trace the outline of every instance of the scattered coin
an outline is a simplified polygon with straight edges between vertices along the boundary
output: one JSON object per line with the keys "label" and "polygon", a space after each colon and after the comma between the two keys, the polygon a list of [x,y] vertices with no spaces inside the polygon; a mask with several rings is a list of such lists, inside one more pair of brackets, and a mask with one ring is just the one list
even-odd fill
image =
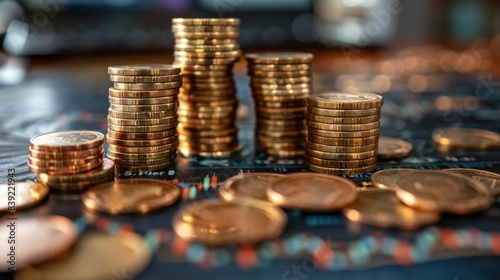
{"label": "scattered coin", "polygon": [[406,141],[400,139],[388,137],[379,137],[378,148],[378,157],[381,158],[387,159],[400,158],[409,156],[413,149],[413,145]]}
{"label": "scattered coin", "polygon": [[[23,182],[16,182],[12,184],[0,184],[0,212],[4,212],[14,208],[16,212],[17,211],[28,208],[37,204],[41,202],[47,195],[49,191],[48,187],[44,185],[39,183]],[[14,194],[15,200],[10,199]]]}
{"label": "scattered coin", "polygon": [[374,186],[381,189],[394,189],[394,185],[398,182],[403,179],[408,175],[419,170],[414,169],[404,168],[393,168],[391,169],[381,170],[374,173],[371,177],[371,181]]}
{"label": "scattered coin", "polygon": [[237,200],[242,199],[256,199],[268,202],[267,197],[266,189],[274,182],[279,179],[284,177],[285,175],[273,173],[248,173],[245,174],[234,176],[226,180],[219,188],[219,193],[222,199],[229,201]]}
{"label": "scattered coin", "polygon": [[443,172],[454,173],[463,175],[472,178],[481,182],[490,189],[490,195],[495,196],[500,195],[500,175],[496,173],[476,169],[458,168],[453,168],[449,169],[445,169],[441,171]]}
{"label": "scattered coin", "polygon": [[496,149],[500,148],[500,134],[490,131],[480,129],[464,128],[447,128],[443,129],[438,129],[433,132],[432,137],[435,143],[449,149],[468,149],[475,150]]}

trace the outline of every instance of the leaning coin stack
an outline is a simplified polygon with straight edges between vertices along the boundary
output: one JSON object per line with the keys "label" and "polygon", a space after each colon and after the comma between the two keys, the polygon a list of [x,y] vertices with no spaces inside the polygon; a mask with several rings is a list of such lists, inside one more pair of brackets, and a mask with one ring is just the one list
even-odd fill
{"label": "leaning coin stack", "polygon": [[28,166],[31,171],[37,173],[37,180],[52,189],[67,191],[82,191],[94,185],[113,180],[114,178],[114,163],[110,160],[103,158],[104,154],[103,143],[104,145],[104,135],[98,132],[81,130],[75,130],[71,131],[62,131],[43,134],[33,137],[30,141]]}
{"label": "leaning coin stack", "polygon": [[338,93],[328,92],[308,97],[306,115],[308,130],[306,154],[304,158],[306,167],[313,171],[330,174],[341,175],[355,175],[372,171],[376,168],[378,140],[379,139],[380,115],[383,99],[380,95],[365,93]]}
{"label": "leaning coin stack", "polygon": [[236,87],[233,76],[234,63],[240,60],[241,52],[237,41],[239,34],[240,19],[232,19],[215,18],[207,19],[195,19],[173,18],[172,23],[172,28],[175,40],[174,64],[182,67],[183,83],[179,96],[179,124],[178,128],[179,136],[179,153],[184,156],[227,157],[242,148],[237,139],[236,114],[238,103],[236,95]]}
{"label": "leaning coin stack", "polygon": [[312,91],[312,81],[311,64],[314,56],[310,53],[290,52],[277,52],[273,53],[255,53],[245,55],[248,63],[248,73],[251,77],[250,85],[254,101],[256,117],[255,136],[255,143],[256,149],[277,157],[292,157],[304,155],[304,144],[307,132],[305,121],[306,101],[307,97]]}
{"label": "leaning coin stack", "polygon": [[178,119],[177,114],[179,88],[182,83],[181,79],[180,68],[165,64],[149,65],[112,66],[107,69],[111,79],[114,83],[114,87],[109,89],[108,131],[107,138],[109,145],[108,157],[114,160],[118,171],[145,172],[167,169],[175,164],[178,139],[176,127]]}

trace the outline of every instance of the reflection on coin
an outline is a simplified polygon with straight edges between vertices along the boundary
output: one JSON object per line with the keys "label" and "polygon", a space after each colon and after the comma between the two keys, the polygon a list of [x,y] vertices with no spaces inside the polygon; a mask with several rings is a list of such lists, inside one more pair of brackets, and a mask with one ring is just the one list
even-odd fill
{"label": "reflection on coin", "polygon": [[413,148],[412,144],[406,141],[400,139],[388,137],[384,137],[380,136],[378,144],[378,158],[384,158],[388,159],[406,157],[410,154]]}
{"label": "reflection on coin", "polygon": [[377,108],[382,106],[383,100],[382,96],[376,94],[368,93],[347,93],[328,92],[309,96],[308,100],[308,104],[314,107],[333,109],[357,109],[355,110],[364,109]]}
{"label": "reflection on coin", "polygon": [[375,187],[383,189],[393,189],[395,183],[396,183],[404,178],[408,175],[414,172],[419,171],[415,169],[403,168],[395,168],[391,169],[381,170],[374,173],[371,178],[371,182]]}
{"label": "reflection on coin", "polygon": [[179,187],[166,181],[153,179],[127,179],[102,184],[88,190],[83,194],[82,199],[85,206],[90,209],[114,214],[123,213],[146,213],[156,209],[170,205],[176,201],[180,195],[180,191]]}
{"label": "reflection on coin", "polygon": [[278,179],[279,179],[285,176],[281,174],[271,173],[249,173],[245,174],[234,176],[226,180],[223,184],[219,189],[219,194],[223,200],[230,201],[249,198],[267,201],[267,197],[266,190],[270,185]]}
{"label": "reflection on coin", "polygon": [[397,182],[395,186],[396,190],[396,196],[404,203],[414,208],[426,211],[438,211],[449,212],[457,214],[465,214],[485,209],[490,206],[490,199],[489,192],[486,186],[482,183],[469,177],[457,174],[448,173],[437,171],[420,171],[408,175],[403,179]]}
{"label": "reflection on coin", "polygon": [[104,135],[101,133],[93,131],[81,130],[72,130],[68,131],[64,131],[54,132],[38,135],[30,139],[30,147],[37,150],[42,151],[52,151],[56,150],[60,151],[75,150],[80,150],[87,149],[95,147],[104,143]]}
{"label": "reflection on coin", "polygon": [[269,203],[256,200],[241,200],[237,202],[228,202],[216,200],[203,200],[183,207],[173,218],[173,226],[176,233],[183,238],[192,241],[204,243],[209,245],[244,244],[253,244],[278,237],[283,231],[286,225],[287,218],[285,213],[277,207]]}
{"label": "reflection on coin", "polygon": [[[14,264],[16,271],[27,266],[37,264],[55,258],[67,250],[74,244],[77,239],[78,233],[76,226],[70,219],[60,216],[46,216],[23,219],[19,218],[14,222],[11,220],[6,220],[0,223],[0,240],[5,241],[0,244],[1,251],[0,260],[0,272],[7,271],[10,266],[9,261],[10,246],[15,246],[15,251]],[[15,238],[15,244],[10,244],[6,242],[11,239],[13,233]],[[16,225],[12,227],[12,222]]]}
{"label": "reflection on coin", "polygon": [[[44,185],[38,183],[24,182],[17,182],[10,184],[0,184],[0,212],[6,211],[10,209],[15,209],[13,212],[26,208],[30,207],[38,203],[46,197],[49,191],[48,187]],[[16,199],[12,201],[11,197]]]}
{"label": "reflection on coin", "polygon": [[271,184],[267,191],[269,201],[281,207],[292,209],[298,209],[308,211],[329,211],[339,209],[344,207],[352,202],[356,199],[358,193],[355,184],[349,180],[338,176],[313,173],[291,173]]}
{"label": "reflection on coin", "polygon": [[458,168],[453,168],[451,169],[445,169],[440,171],[451,173],[455,173],[470,177],[481,182],[489,188],[490,195],[495,196],[500,195],[500,175],[496,173],[476,169]]}
{"label": "reflection on coin", "polygon": [[164,75],[171,75],[180,74],[180,68],[172,65],[164,64],[139,64],[135,65],[124,65],[112,66],[108,67],[108,74],[112,75],[131,76],[141,76]]}
{"label": "reflection on coin", "polygon": [[[137,234],[131,233],[120,235],[110,235],[99,233],[88,233],[83,235],[74,248],[69,252],[67,257],[16,272],[16,279],[25,280],[43,280],[47,279],[54,280],[81,279],[116,279],[122,277],[133,277],[137,275],[147,267],[151,260],[152,256],[151,250],[145,240]],[[53,246],[58,243],[59,239],[47,245]]]}
{"label": "reflection on coin", "polygon": [[494,132],[480,129],[464,128],[446,128],[444,129],[438,129],[433,132],[432,139],[438,144],[450,148],[475,149],[483,150],[485,149],[500,148],[500,135]]}
{"label": "reflection on coin", "polygon": [[351,221],[358,222],[380,227],[395,227],[407,230],[414,230],[424,225],[436,223],[440,218],[439,212],[425,212],[414,209],[405,205],[398,200],[392,190],[373,189],[360,192],[357,199],[343,210],[344,215]]}

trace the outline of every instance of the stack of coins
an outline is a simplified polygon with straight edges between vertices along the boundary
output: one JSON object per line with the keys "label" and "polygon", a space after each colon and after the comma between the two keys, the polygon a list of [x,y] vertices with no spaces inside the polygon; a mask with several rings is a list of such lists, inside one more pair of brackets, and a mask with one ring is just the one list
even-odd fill
{"label": "stack of coins", "polygon": [[380,95],[365,93],[337,93],[329,92],[310,96],[307,101],[307,111],[306,115],[308,130],[306,154],[304,158],[306,167],[316,172],[339,175],[355,175],[372,171],[376,168],[381,108],[384,100]]}
{"label": "stack of coins", "polygon": [[103,159],[104,151],[103,147],[104,141],[104,135],[98,132],[81,130],[74,130],[72,131],[62,131],[43,134],[33,137],[30,141],[28,166],[31,171],[37,173],[37,180],[52,189],[67,191],[79,191],[84,190],[94,185],[109,181],[114,179],[114,164],[111,160]]}
{"label": "stack of coins", "polygon": [[236,114],[238,103],[236,95],[236,87],[233,76],[234,63],[240,60],[241,53],[237,41],[239,34],[240,19],[193,19],[173,18],[172,27],[175,40],[174,64],[182,67],[183,83],[179,96],[179,107],[178,111],[179,119],[179,153],[184,156],[226,157],[242,149],[237,140]]}
{"label": "stack of coins", "polygon": [[292,157],[304,155],[304,145],[307,132],[305,121],[306,100],[308,95],[312,92],[312,81],[311,64],[314,56],[310,53],[288,52],[277,52],[273,53],[255,53],[245,55],[248,63],[248,73],[251,77],[250,85],[254,101],[256,117],[255,136],[255,143],[256,149],[277,157]]}
{"label": "stack of coins", "polygon": [[108,133],[107,138],[109,145],[108,157],[114,160],[118,171],[144,172],[155,171],[169,168],[175,164],[178,139],[176,128],[178,121],[177,110],[179,89],[182,83],[181,79],[180,68],[165,64],[156,65],[142,65],[112,66],[107,69],[111,79],[114,83],[114,87],[109,89]]}

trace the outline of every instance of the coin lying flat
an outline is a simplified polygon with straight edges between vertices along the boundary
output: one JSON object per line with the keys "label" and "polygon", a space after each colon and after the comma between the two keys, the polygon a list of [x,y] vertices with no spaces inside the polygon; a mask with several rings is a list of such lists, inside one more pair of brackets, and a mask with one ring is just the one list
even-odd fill
{"label": "coin lying flat", "polygon": [[381,189],[394,189],[394,184],[401,180],[411,173],[419,171],[415,169],[403,168],[394,168],[392,169],[381,170],[374,173],[371,178],[371,181],[374,186]]}
{"label": "coin lying flat", "polygon": [[180,81],[182,76],[178,74],[177,74],[172,75],[150,76],[128,76],[110,75],[110,81],[124,83],[160,83],[169,82]]}
{"label": "coin lying flat", "polygon": [[121,235],[110,235],[99,233],[86,233],[80,239],[72,250],[68,252],[66,257],[16,272],[16,279],[25,280],[43,280],[47,279],[56,280],[79,279],[128,279],[123,277],[133,277],[145,269],[151,261],[152,253],[146,241],[138,235],[133,233],[129,233]]}
{"label": "coin lying flat", "polygon": [[433,141],[440,145],[444,146],[448,148],[457,148],[479,150],[498,148],[500,148],[500,134],[490,131],[480,129],[464,128],[448,128],[444,129],[438,129],[433,132],[432,137]]}
{"label": "coin lying flat", "polygon": [[163,75],[169,75],[180,74],[180,68],[172,65],[166,64],[139,64],[135,65],[124,65],[112,66],[108,67],[108,74],[112,75],[129,76],[140,76]]}
{"label": "coin lying flat", "polygon": [[[14,206],[16,211],[27,208],[37,204],[43,200],[47,195],[49,191],[48,187],[44,185],[39,183],[23,182],[16,182],[12,184],[0,184],[0,212],[6,211],[13,208],[8,208]],[[15,200],[11,200],[10,197],[16,198]]]}
{"label": "coin lying flat", "polygon": [[400,139],[388,137],[384,137],[380,136],[378,144],[378,157],[387,159],[396,158],[406,157],[410,154],[413,149],[413,145],[406,141]]}
{"label": "coin lying flat", "polygon": [[252,63],[265,64],[284,64],[307,63],[311,63],[314,57],[311,53],[291,52],[268,52],[266,53],[255,53],[247,54],[246,57],[247,60]]}
{"label": "coin lying flat", "polygon": [[281,174],[271,173],[249,173],[245,174],[234,176],[226,180],[223,184],[219,189],[219,193],[222,199],[227,201],[231,201],[241,199],[249,199],[247,198],[262,200],[267,202],[267,196],[266,189],[274,182],[278,179],[285,177]]}
{"label": "coin lying flat", "polygon": [[311,106],[315,107],[333,109],[367,109],[381,107],[383,103],[383,99],[380,95],[369,93],[347,93],[328,92],[324,93],[313,95],[308,98],[308,102]]}
{"label": "coin lying flat", "polygon": [[104,144],[104,135],[98,132],[83,130],[71,130],[69,131],[64,131],[54,132],[38,135],[30,139],[30,147],[39,151],[72,151],[88,149]]}
{"label": "coin lying flat", "polygon": [[[5,241],[0,244],[2,254],[0,256],[0,272],[8,270],[10,258],[7,254],[11,252],[11,246],[15,247],[15,260],[14,264],[16,271],[29,265],[34,265],[55,258],[70,248],[77,241],[78,232],[75,224],[67,218],[60,216],[45,216],[24,219],[19,218],[14,222],[11,220],[6,220],[0,223],[0,239]],[[15,239],[9,238],[12,234],[10,230],[14,231]],[[7,240],[15,240],[15,243],[8,243]]]}
{"label": "coin lying flat", "polygon": [[173,227],[175,232],[181,237],[188,240],[216,246],[230,244],[253,244],[278,237],[283,231],[286,225],[287,218],[285,213],[277,207],[269,203],[256,200],[249,201],[243,200],[237,202],[228,202],[216,200],[203,200],[186,206],[175,214],[173,221]]}
{"label": "coin lying flat", "polygon": [[491,203],[488,188],[482,183],[467,176],[436,171],[420,171],[408,175],[403,179],[397,182],[396,187],[396,196],[403,202],[411,207],[426,211],[439,211],[448,212],[456,214],[465,214],[482,210],[488,208]]}
{"label": "coin lying flat", "polygon": [[458,168],[453,168],[451,169],[445,169],[441,171],[443,172],[454,173],[459,174],[470,177],[481,182],[488,187],[489,191],[492,196],[496,196],[500,195],[500,175],[496,173],[476,169]]}
{"label": "coin lying flat", "polygon": [[360,192],[356,200],[345,208],[343,212],[346,218],[354,222],[358,222],[380,227],[394,227],[409,230],[414,230],[424,225],[436,223],[440,218],[439,212],[426,212],[417,210],[407,206],[399,201],[396,197],[394,191],[388,190],[375,189]]}
{"label": "coin lying flat", "polygon": [[340,209],[346,206],[354,201],[358,194],[354,183],[347,179],[337,176],[324,174],[310,173],[293,173],[287,175],[283,178],[279,179],[270,185],[267,189],[268,198],[272,203],[284,208],[311,211],[328,211]]}
{"label": "coin lying flat", "polygon": [[90,209],[113,214],[124,213],[146,213],[156,209],[170,205],[176,201],[180,195],[180,191],[179,187],[166,181],[153,179],[127,179],[102,184],[88,190],[83,194],[82,199],[85,206]]}
{"label": "coin lying flat", "polygon": [[188,25],[201,26],[205,26],[218,25],[225,26],[229,25],[232,26],[236,26],[240,25],[240,19],[236,18],[173,18],[172,20],[172,24],[176,25],[180,24],[190,26]]}

